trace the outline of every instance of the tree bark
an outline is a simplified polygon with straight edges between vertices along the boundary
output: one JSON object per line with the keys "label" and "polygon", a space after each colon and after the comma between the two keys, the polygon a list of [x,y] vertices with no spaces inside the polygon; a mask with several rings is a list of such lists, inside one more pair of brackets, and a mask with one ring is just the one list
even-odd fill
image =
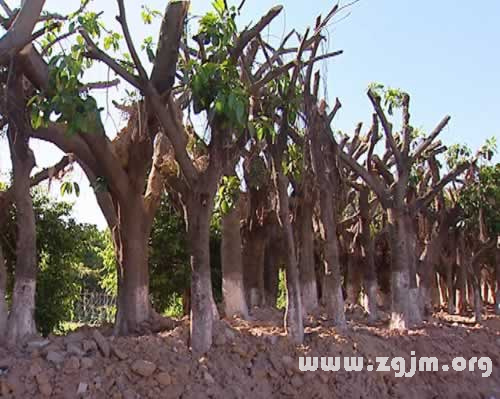
{"label": "tree bark", "polygon": [[313,205],[304,201],[300,202],[296,223],[298,238],[298,256],[302,303],[304,314],[307,314],[314,310],[318,307],[318,295],[316,274],[315,270],[314,247],[314,234],[312,218],[313,216]]}
{"label": "tree bark", "polygon": [[266,306],[276,307],[278,295],[279,274],[280,262],[282,258],[281,254],[282,250],[281,246],[278,243],[282,240],[272,235],[266,246],[264,264],[264,280],[265,300]]}
{"label": "tree bark", "polygon": [[214,206],[215,188],[214,189],[194,190],[188,193],[184,207],[190,250],[191,276],[191,310],[190,343],[194,356],[201,356],[209,350],[212,344],[213,325],[216,311],[213,297],[212,288],[210,258],[210,220]]}
{"label": "tree bark", "polygon": [[148,244],[151,226],[147,216],[144,211],[142,194],[131,197],[129,203],[120,207],[119,212],[119,220],[117,236],[118,243],[115,238],[115,250],[117,254],[118,265],[118,309],[115,324],[115,333],[119,335],[125,335],[144,332],[145,322],[149,321],[152,315],[152,308],[149,296],[149,280],[148,257],[149,248]]}
{"label": "tree bark", "polygon": [[302,305],[300,289],[298,265],[295,246],[294,235],[289,213],[288,180],[281,169],[281,164],[277,169],[275,164],[276,178],[276,183],[278,194],[278,198],[279,218],[284,236],[286,254],[285,259],[286,280],[287,294],[287,305],[285,315],[285,329],[288,337],[296,344],[302,344],[304,337],[304,331],[302,313]]}
{"label": "tree bark", "polygon": [[222,234],[221,251],[222,273],[222,289],[224,301],[225,316],[230,318],[238,314],[245,319],[248,318],[248,309],[245,294],[243,278],[242,244],[241,240],[240,223],[240,215],[239,208],[237,206],[227,214],[222,217]]}
{"label": "tree bark", "polygon": [[409,266],[408,261],[409,257],[408,252],[408,235],[405,224],[405,211],[400,208],[387,208],[389,230],[391,245],[391,312],[390,329],[406,330],[409,326]]}
{"label": "tree bark", "polygon": [[459,234],[456,251],[457,277],[457,302],[456,311],[461,315],[465,314],[467,307],[467,273],[465,261],[464,256],[465,256],[464,251],[465,251],[463,237],[461,233]]}
{"label": "tree bark", "polygon": [[369,199],[369,190],[367,187],[363,187],[359,194],[359,202],[361,229],[360,235],[361,249],[361,253],[364,269],[364,289],[365,301],[364,299],[365,310],[368,314],[368,320],[372,322],[378,319],[377,298],[377,291],[378,291],[374,256],[375,256],[374,242],[372,238],[370,230]]}
{"label": "tree bark", "polygon": [[496,267],[495,269],[496,279],[495,304],[495,313],[500,316],[500,235],[497,239],[497,245],[495,251],[495,257]]}
{"label": "tree bark", "polygon": [[29,137],[19,129],[14,130],[10,127],[8,133],[13,170],[14,198],[16,209],[17,234],[16,253],[15,280],[13,294],[12,307],[8,318],[7,339],[8,344],[13,345],[20,343],[26,338],[36,334],[36,328],[34,315],[35,309],[36,282],[37,272],[36,235],[35,217],[30,190],[30,173],[35,164],[34,156],[28,145]]}
{"label": "tree bark", "polygon": [[247,231],[245,243],[243,250],[245,287],[247,294],[247,298],[250,308],[263,306],[265,300],[264,279],[264,264],[266,240],[263,234],[263,228],[254,226],[251,231]]}
{"label": "tree bark", "polygon": [[6,291],[7,277],[7,273],[3,251],[2,245],[0,243],[0,344],[2,344],[5,338],[5,334],[7,329],[8,309],[6,301]]}

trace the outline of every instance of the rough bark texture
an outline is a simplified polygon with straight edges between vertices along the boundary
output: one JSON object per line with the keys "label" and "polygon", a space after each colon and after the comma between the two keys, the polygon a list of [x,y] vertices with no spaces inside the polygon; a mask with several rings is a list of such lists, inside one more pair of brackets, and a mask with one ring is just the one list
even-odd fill
{"label": "rough bark texture", "polygon": [[16,208],[17,238],[16,249],[15,283],[14,284],[12,306],[8,320],[7,341],[11,346],[20,343],[27,337],[36,334],[36,328],[34,316],[35,308],[36,281],[37,271],[35,218],[30,190],[30,173],[35,164],[34,156],[28,145],[29,136],[21,130],[10,127],[8,134],[13,168],[14,200]]}
{"label": "rough bark texture", "polygon": [[7,326],[8,310],[5,296],[6,294],[7,273],[3,251],[1,244],[0,245],[0,345],[4,340]]}
{"label": "rough bark texture", "polygon": [[245,243],[243,251],[245,287],[247,295],[246,296],[250,307],[258,307],[263,305],[265,300],[264,283],[264,264],[266,240],[263,234],[263,228],[258,227],[254,227],[251,231],[247,231]]}
{"label": "rough bark texture", "polygon": [[495,302],[495,313],[500,316],[500,236],[497,241],[497,245],[495,254],[496,266],[495,272],[496,276],[496,281]]}
{"label": "rough bark texture", "polygon": [[359,194],[359,202],[361,229],[360,234],[361,250],[361,254],[363,262],[364,278],[364,300],[365,310],[368,314],[369,321],[374,321],[378,319],[377,304],[377,290],[378,292],[374,255],[375,257],[374,242],[371,236],[370,227],[369,204],[369,190],[367,187],[363,187]]}
{"label": "rough bark texture", "polygon": [[465,314],[467,307],[467,272],[464,257],[465,256],[464,251],[465,251],[463,237],[461,234],[459,234],[456,251],[457,277],[457,304],[456,308],[457,312],[461,315]]}
{"label": "rough bark texture", "polygon": [[135,198],[130,198],[130,203],[119,209],[119,243],[115,242],[115,249],[118,255],[118,309],[115,326],[115,332],[121,335],[141,332],[144,323],[151,318],[152,310],[149,297],[148,240],[151,226],[143,212],[142,201],[142,196],[140,195]]}
{"label": "rough bark texture", "polygon": [[226,317],[231,317],[238,314],[244,318],[248,318],[248,309],[245,295],[243,275],[242,246],[240,228],[240,213],[237,207],[222,217],[222,234],[221,251],[222,273],[222,288],[224,303],[224,308]]}
{"label": "rough bark texture", "polygon": [[300,289],[298,265],[296,254],[294,235],[292,226],[289,215],[289,200],[287,191],[288,185],[288,180],[281,170],[277,169],[277,181],[279,217],[281,226],[283,230],[286,251],[285,262],[286,277],[287,297],[287,305],[285,315],[285,329],[289,338],[296,344],[302,344],[304,337],[304,331],[302,313],[302,303]]}
{"label": "rough bark texture", "polygon": [[305,201],[300,202],[296,223],[298,242],[297,246],[300,278],[302,301],[303,311],[306,314],[314,310],[318,307],[318,297],[317,282],[315,270],[314,253],[314,234],[312,218],[313,216],[313,204]]}
{"label": "rough bark texture", "polygon": [[403,330],[408,328],[409,324],[409,274],[408,255],[407,251],[408,247],[408,237],[405,225],[405,218],[404,211],[393,208],[387,209],[389,230],[391,247],[391,315],[390,328]]}
{"label": "rough bark texture", "polygon": [[271,235],[271,238],[266,246],[265,254],[264,275],[265,301],[267,306],[276,307],[278,294],[279,273],[280,263],[282,258],[281,254],[284,252],[280,244],[281,240],[273,235]]}
{"label": "rough bark texture", "polygon": [[190,248],[191,278],[191,321],[190,342],[193,354],[200,357],[209,350],[212,344],[212,335],[214,319],[214,303],[212,291],[209,237],[210,239],[210,218],[212,214],[215,190],[209,190],[193,191],[189,193],[184,206],[186,219],[187,232]]}

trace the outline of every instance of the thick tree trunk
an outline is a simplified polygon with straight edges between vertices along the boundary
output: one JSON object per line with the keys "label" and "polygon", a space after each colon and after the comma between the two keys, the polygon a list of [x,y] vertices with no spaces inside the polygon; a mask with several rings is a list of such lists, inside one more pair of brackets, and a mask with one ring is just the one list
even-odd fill
{"label": "thick tree trunk", "polygon": [[17,229],[15,280],[13,294],[12,307],[8,318],[7,341],[10,345],[18,344],[28,337],[36,334],[36,328],[34,315],[35,311],[36,280],[37,274],[36,233],[35,218],[30,190],[30,173],[35,164],[34,156],[28,145],[28,137],[24,136],[22,132],[9,130],[9,139],[13,169],[14,199],[15,197]]}
{"label": "thick tree trunk", "polygon": [[245,294],[243,278],[242,244],[241,240],[240,223],[240,215],[239,208],[237,207],[222,217],[222,234],[221,251],[222,273],[222,289],[224,302],[225,316],[230,318],[237,314],[246,319],[248,316],[248,309]]}
{"label": "thick tree trunk", "polygon": [[356,305],[361,303],[360,300],[362,285],[361,257],[359,254],[359,248],[356,248],[354,252],[347,254],[346,259],[347,266],[346,281],[346,303],[350,305]]}
{"label": "thick tree trunk", "polygon": [[482,313],[483,303],[481,295],[481,283],[480,285],[481,267],[478,261],[478,265],[471,265],[470,269],[473,270],[474,274],[472,277],[473,299],[474,319],[476,323],[481,323],[482,319]]}
{"label": "thick tree trunk", "polygon": [[461,315],[465,314],[467,307],[467,273],[466,266],[464,258],[464,246],[463,237],[460,236],[458,240],[456,251],[457,277],[457,302],[456,311]]}
{"label": "thick tree trunk", "polygon": [[302,313],[303,315],[299,278],[299,274],[293,230],[289,215],[288,180],[281,170],[277,170],[277,181],[279,216],[280,222],[284,236],[286,256],[285,257],[286,282],[287,292],[287,305],[285,315],[285,329],[288,337],[296,344],[302,344],[304,337],[304,331]]}
{"label": "thick tree trunk", "polygon": [[410,288],[408,298],[409,310],[409,317],[411,325],[418,325],[422,323],[422,302],[419,287],[417,283],[417,266],[419,262],[417,258],[417,237],[414,220],[410,215],[405,215],[405,228],[407,236],[407,244],[408,246],[407,251],[409,267],[409,283]]}
{"label": "thick tree trunk", "polygon": [[[280,245],[277,244],[274,239],[267,243],[265,251],[264,268],[264,277],[265,299],[266,306],[276,307],[278,295],[279,273],[280,264],[281,258],[280,253],[282,252]],[[279,243],[282,240],[278,240]]]}
{"label": "thick tree trunk", "polygon": [[1,244],[0,245],[0,345],[4,340],[7,327],[8,309],[6,301],[6,293],[7,273],[3,251]]}
{"label": "thick tree trunk", "polygon": [[496,267],[495,269],[496,279],[495,304],[495,313],[500,316],[500,235],[497,240],[497,245],[495,255]]}
{"label": "thick tree trunk", "polygon": [[332,198],[328,191],[320,189],[320,198],[321,218],[325,235],[324,240],[324,266],[325,274],[323,292],[323,298],[325,298],[328,316],[332,321],[334,326],[344,328],[346,324],[340,266],[340,259],[336,225],[334,217],[334,212]]}
{"label": "thick tree trunk", "polygon": [[210,253],[210,220],[214,204],[215,190],[198,191],[189,192],[184,205],[188,237],[190,248],[191,278],[191,310],[190,343],[194,356],[201,356],[209,350],[212,344],[213,325],[216,313],[215,303],[213,297],[211,276]]}
{"label": "thick tree trunk", "polygon": [[360,210],[361,228],[360,236],[361,248],[361,255],[363,260],[364,274],[364,302],[365,310],[368,314],[368,320],[372,322],[378,319],[377,298],[377,290],[378,292],[375,264],[375,255],[374,242],[371,235],[370,228],[369,201],[369,189],[365,186],[360,192],[359,206]]}
{"label": "thick tree trunk", "polygon": [[254,227],[254,230],[248,232],[246,241],[243,249],[244,269],[245,287],[247,294],[247,298],[250,308],[262,306],[265,300],[264,279],[264,262],[266,241],[264,235],[264,228]]}
{"label": "thick tree trunk", "polygon": [[454,314],[455,312],[455,292],[453,280],[453,264],[449,263],[451,264],[446,265],[446,276],[447,298],[447,303],[448,313],[450,314]]}
{"label": "thick tree trunk", "polygon": [[409,257],[407,252],[408,248],[408,235],[405,227],[405,215],[402,209],[389,208],[387,209],[391,246],[391,314],[390,329],[406,330],[409,326],[409,266],[408,261]]}
{"label": "thick tree trunk", "polygon": [[146,322],[150,320],[152,315],[152,308],[149,296],[148,244],[151,225],[144,211],[141,195],[130,199],[130,203],[120,209],[118,235],[114,237],[118,263],[118,306],[115,324],[115,334],[124,335],[143,332]]}
{"label": "thick tree trunk", "polygon": [[298,238],[298,253],[300,280],[301,287],[302,303],[304,314],[307,314],[314,310],[318,307],[318,297],[317,282],[315,270],[314,253],[314,234],[312,218],[312,204],[306,203],[302,203],[299,210],[296,223]]}

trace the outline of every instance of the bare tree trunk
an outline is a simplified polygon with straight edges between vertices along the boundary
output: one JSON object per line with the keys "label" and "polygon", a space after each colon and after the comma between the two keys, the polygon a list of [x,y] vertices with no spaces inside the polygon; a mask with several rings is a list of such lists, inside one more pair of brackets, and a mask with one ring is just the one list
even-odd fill
{"label": "bare tree trunk", "polygon": [[118,306],[115,324],[115,334],[124,335],[143,332],[146,322],[150,320],[152,315],[152,308],[149,296],[148,242],[151,226],[143,210],[141,195],[130,199],[130,203],[120,209],[119,214],[119,228],[118,235],[119,245],[115,242],[115,249],[118,254]]}
{"label": "bare tree trunk", "polygon": [[496,279],[495,304],[495,313],[500,316],[500,235],[497,239],[497,244],[495,253],[495,257],[496,267],[495,269]]}
{"label": "bare tree trunk", "polygon": [[467,273],[465,261],[464,256],[464,245],[463,238],[460,234],[456,251],[457,251],[456,255],[457,273],[457,310],[458,314],[462,315],[466,313],[467,307]]}
{"label": "bare tree trunk", "polygon": [[0,345],[4,340],[7,327],[8,311],[6,300],[6,293],[7,273],[3,251],[2,245],[0,243]]}
{"label": "bare tree trunk", "polygon": [[407,252],[408,248],[408,235],[405,227],[405,218],[404,211],[400,209],[391,208],[387,209],[391,246],[391,314],[390,329],[406,330],[409,326],[409,266],[408,262],[409,256]]}
{"label": "bare tree trunk", "polygon": [[370,228],[369,201],[369,190],[367,187],[363,187],[359,194],[360,195],[359,202],[361,225],[361,232],[360,236],[362,256],[364,267],[364,292],[365,298],[364,302],[365,306],[365,310],[368,314],[368,320],[372,322],[378,319],[377,298],[377,293],[378,289],[377,282],[375,264],[375,255],[374,242],[371,235]]}
{"label": "bare tree trunk", "polygon": [[248,302],[251,308],[262,306],[264,303],[265,298],[264,281],[264,266],[265,248],[266,242],[263,232],[264,228],[254,227],[253,230],[248,232],[243,251],[244,276]]}
{"label": "bare tree trunk", "polygon": [[240,215],[239,208],[236,207],[227,214],[222,217],[222,234],[221,251],[222,273],[222,289],[224,301],[225,316],[230,318],[235,315],[239,315],[246,319],[248,316],[248,309],[245,294],[243,278],[242,244],[241,240],[240,223]]}
{"label": "bare tree trunk", "polygon": [[8,320],[7,341],[10,345],[18,344],[28,337],[37,334],[34,316],[35,308],[36,283],[37,271],[36,236],[35,218],[30,190],[30,173],[35,164],[34,156],[28,145],[29,138],[18,129],[15,133],[11,127],[8,133],[13,169],[14,194],[16,211],[17,235],[15,277],[12,305]]}
{"label": "bare tree trunk", "polygon": [[410,283],[408,308],[410,321],[412,325],[418,325],[422,323],[421,302],[420,290],[417,283],[417,265],[419,261],[417,258],[417,237],[413,218],[409,215],[405,215],[405,228],[408,240],[407,243],[408,247],[407,249],[409,268],[409,281]]}
{"label": "bare tree trunk", "polygon": [[275,164],[276,178],[276,184],[278,192],[278,198],[279,218],[284,237],[286,253],[285,262],[286,277],[287,297],[287,305],[285,315],[285,329],[288,336],[295,344],[302,344],[304,336],[303,317],[298,267],[293,230],[289,215],[288,180],[281,169],[281,165],[277,169]]}
{"label": "bare tree trunk", "polygon": [[479,263],[476,265],[471,265],[471,270],[473,270],[474,274],[472,277],[473,297],[474,318],[476,323],[481,323],[482,319],[482,312],[483,302],[481,296],[481,292],[480,275],[481,267]]}
{"label": "bare tree trunk", "polygon": [[318,295],[316,275],[315,270],[314,247],[314,234],[312,218],[313,217],[312,204],[303,201],[299,207],[296,223],[298,238],[298,251],[299,267],[302,301],[304,314],[307,314],[314,310],[318,307]]}
{"label": "bare tree trunk", "polygon": [[212,345],[213,333],[213,325],[216,313],[215,303],[213,297],[211,276],[210,253],[210,220],[214,204],[215,190],[207,190],[193,191],[189,193],[184,206],[185,210],[187,230],[190,248],[191,276],[191,318],[190,343],[194,356],[200,356],[206,353]]}
{"label": "bare tree trunk", "polygon": [[276,304],[278,295],[279,273],[281,254],[282,250],[280,245],[275,241],[273,238],[267,243],[265,251],[264,275],[265,297],[266,306],[276,307]]}
{"label": "bare tree trunk", "polygon": [[446,265],[446,276],[447,298],[447,303],[448,313],[450,314],[454,314],[455,312],[455,292],[453,280],[453,263],[452,265],[451,263]]}
{"label": "bare tree trunk", "polygon": [[359,254],[359,247],[356,247],[353,253],[348,253],[346,257],[347,266],[346,281],[346,303],[351,305],[355,305],[360,304],[360,300],[362,285],[362,274],[360,261],[361,257]]}

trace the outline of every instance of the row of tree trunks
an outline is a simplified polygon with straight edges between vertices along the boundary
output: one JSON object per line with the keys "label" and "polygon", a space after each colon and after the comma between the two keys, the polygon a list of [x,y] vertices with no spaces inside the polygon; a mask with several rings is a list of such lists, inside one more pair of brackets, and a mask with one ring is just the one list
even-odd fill
{"label": "row of tree trunks", "polygon": [[248,310],[245,292],[243,274],[242,245],[240,225],[240,212],[239,207],[235,207],[222,217],[222,233],[221,252],[222,274],[223,279],[222,284],[222,288],[224,303],[225,316],[230,318],[236,315],[243,317],[244,319],[248,318]]}

